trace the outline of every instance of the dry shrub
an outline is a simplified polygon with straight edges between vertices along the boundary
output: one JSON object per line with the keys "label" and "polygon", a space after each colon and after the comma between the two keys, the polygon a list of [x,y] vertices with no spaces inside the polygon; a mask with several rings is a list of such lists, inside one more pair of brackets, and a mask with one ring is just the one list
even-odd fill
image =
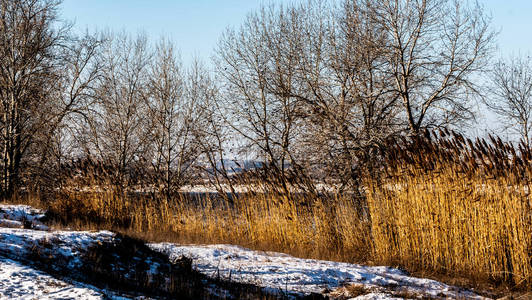
{"label": "dry shrub", "polygon": [[240,196],[235,199],[232,207],[214,206],[209,203],[205,205],[202,212],[198,212],[197,208],[190,206],[181,207],[179,221],[175,223],[174,230],[182,234],[184,240],[191,242],[234,243],[254,248],[276,251],[284,251],[298,256],[360,261],[365,259],[369,249],[368,240],[368,227],[357,214],[352,202],[345,198],[338,198],[333,201],[318,199],[304,203],[278,195],[262,194]]}
{"label": "dry shrub", "polygon": [[211,194],[176,193],[170,198],[152,188],[127,187],[117,186],[101,164],[90,163],[82,165],[55,195],[52,201],[44,202],[39,205],[47,210],[54,221],[71,228],[88,229],[108,229],[120,231],[136,237],[157,241],[170,241],[184,243],[232,243],[263,250],[286,252],[297,256],[362,262],[367,260],[370,252],[369,225],[367,217],[362,217],[358,202],[349,195],[319,195],[306,189],[312,185],[307,178],[289,178],[292,189],[280,186],[279,178],[271,170],[263,169],[234,176],[232,185],[254,187],[246,192],[230,195],[221,193]]}

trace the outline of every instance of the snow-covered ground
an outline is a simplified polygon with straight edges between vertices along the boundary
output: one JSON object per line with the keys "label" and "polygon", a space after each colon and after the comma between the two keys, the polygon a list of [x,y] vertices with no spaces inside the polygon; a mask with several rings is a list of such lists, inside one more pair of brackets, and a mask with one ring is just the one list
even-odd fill
{"label": "snow-covered ground", "polygon": [[[255,285],[274,293],[295,297],[312,293],[326,295],[333,298],[374,299],[392,299],[408,296],[440,299],[451,298],[474,299],[483,299],[479,295],[429,279],[411,277],[401,270],[388,267],[372,267],[338,262],[297,258],[281,253],[255,251],[232,245],[179,245],[167,243],[148,244],[151,249],[168,254],[171,260],[178,259],[183,256],[193,258],[193,267],[208,277]],[[106,231],[92,232],[54,231],[42,224],[43,213],[28,206],[0,205],[0,227],[0,248],[0,299],[20,298],[25,299],[62,299],[66,298],[85,299],[98,299],[117,295],[105,290],[99,290],[87,285],[78,284],[73,281],[62,281],[28,266],[28,260],[34,254],[53,256],[62,262],[63,266],[76,270],[84,270],[79,266],[84,263],[80,257],[84,250],[93,245],[115,240],[116,234]],[[152,263],[152,272],[157,272],[157,263]]]}
{"label": "snow-covered ground", "polygon": [[83,287],[66,282],[55,278],[43,272],[34,269],[12,260],[0,257],[0,299],[102,299],[103,295],[98,290]]}
{"label": "snow-covered ground", "polygon": [[79,250],[86,248],[90,245],[113,239],[114,234],[108,231],[90,232],[51,231],[41,221],[44,216],[44,212],[26,205],[0,205],[0,299],[126,299],[116,293],[71,280],[65,281],[54,277],[44,272],[27,265],[29,263],[28,258],[32,251],[45,252],[48,248],[48,244],[53,242],[57,247],[56,252],[48,254],[55,257],[69,260],[69,267],[73,268],[82,263],[79,259]]}
{"label": "snow-covered ground", "polygon": [[[233,191],[239,193],[244,193],[252,191],[262,191],[264,188],[259,185],[245,184],[247,185],[240,184],[236,184],[232,186],[233,190],[231,188],[229,184],[221,184],[220,187],[224,193],[229,193]],[[206,183],[202,184],[188,185],[183,186],[179,189],[181,192],[190,193],[217,193],[218,191],[216,187],[211,184]],[[340,186],[339,184],[315,183],[315,187],[317,191],[324,192],[337,192]],[[302,192],[298,187],[291,186],[290,188],[292,192]],[[147,190],[141,190],[144,192]]]}
{"label": "snow-covered ground", "polygon": [[69,260],[72,268],[81,263],[78,257],[80,253],[83,249],[87,249],[90,245],[112,240],[114,235],[112,232],[106,231],[95,232],[81,231],[52,231],[40,221],[44,216],[44,212],[25,205],[0,205],[0,227],[0,246],[0,255],[7,256],[16,259],[23,259],[29,255],[33,251],[38,251],[43,252],[51,249],[48,245],[53,244],[57,249],[57,253],[49,253]]}
{"label": "snow-covered ground", "polygon": [[398,294],[407,294],[433,298],[451,298],[484,299],[471,292],[444,284],[433,280],[408,276],[403,271],[388,267],[371,267],[353,264],[319,260],[296,258],[282,253],[254,251],[237,246],[227,245],[185,246],[167,243],[149,244],[152,249],[169,254],[170,258],[177,258],[185,256],[193,259],[194,266],[203,273],[209,276],[245,283],[250,283],[290,295],[303,295],[312,293],[325,294],[332,296],[341,296],[349,290],[348,285],[360,286],[371,293],[356,299],[389,299]]}
{"label": "snow-covered ground", "polygon": [[21,228],[29,228],[39,230],[48,230],[49,228],[40,221],[45,217],[44,212],[27,205],[10,205],[0,204],[0,226],[4,227]]}

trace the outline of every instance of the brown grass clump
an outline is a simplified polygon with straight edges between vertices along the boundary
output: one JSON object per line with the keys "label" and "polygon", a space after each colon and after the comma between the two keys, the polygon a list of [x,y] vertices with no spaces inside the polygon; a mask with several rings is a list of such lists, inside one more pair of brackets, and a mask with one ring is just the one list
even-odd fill
{"label": "brown grass clump", "polygon": [[355,203],[347,198],[322,199],[299,196],[285,197],[274,194],[245,194],[233,198],[231,203],[211,195],[192,195],[181,194],[170,200],[153,200],[149,197],[125,197],[111,191],[97,193],[77,192],[66,193],[48,206],[48,210],[53,218],[63,224],[76,228],[103,228],[116,230],[154,241],[174,241],[184,243],[231,243],[262,250],[286,252],[297,256],[350,261],[367,261],[369,252],[369,225],[359,214]]}
{"label": "brown grass clump", "polygon": [[413,270],[435,270],[447,273],[452,272],[467,273],[474,278],[491,280],[497,282],[509,282],[515,286],[530,286],[532,270],[532,226],[530,184],[532,173],[530,149],[521,144],[519,154],[512,146],[492,138],[491,144],[478,140],[474,143],[457,134],[441,132],[442,138],[432,140],[429,136],[409,142],[398,143],[387,151],[388,167],[385,177],[367,179],[367,199],[371,216],[373,255],[379,261],[385,263],[397,263]]}

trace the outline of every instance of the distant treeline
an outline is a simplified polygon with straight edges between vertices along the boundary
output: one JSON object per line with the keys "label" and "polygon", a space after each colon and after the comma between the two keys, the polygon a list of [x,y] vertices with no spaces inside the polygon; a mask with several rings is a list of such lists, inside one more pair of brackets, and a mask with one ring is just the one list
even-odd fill
{"label": "distant treeline", "polygon": [[[247,16],[239,29],[229,29],[221,36],[211,65],[195,61],[188,66],[182,64],[172,41],[163,39],[154,43],[144,34],[133,36],[127,33],[101,32],[75,35],[70,24],[60,20],[61,0],[38,0],[22,1],[0,0],[0,176],[0,194],[6,199],[23,190],[44,191],[61,187],[70,180],[86,176],[89,169],[117,187],[125,188],[134,184],[153,187],[168,196],[197,179],[207,180],[219,188],[234,176],[235,165],[227,164],[229,158],[244,157],[256,161],[289,193],[289,182],[330,182],[341,190],[360,191],[361,172],[380,169],[385,161],[381,149],[394,139],[419,136],[427,129],[450,127],[455,129],[475,119],[474,101],[483,101],[506,119],[521,136],[524,147],[530,147],[531,111],[531,70],[529,60],[522,58],[491,64],[495,33],[483,8],[476,3],[450,0],[388,1],[346,0],[338,2],[313,0],[285,6],[265,6]],[[479,82],[491,82],[490,93]],[[250,168],[237,166],[238,172]]]}

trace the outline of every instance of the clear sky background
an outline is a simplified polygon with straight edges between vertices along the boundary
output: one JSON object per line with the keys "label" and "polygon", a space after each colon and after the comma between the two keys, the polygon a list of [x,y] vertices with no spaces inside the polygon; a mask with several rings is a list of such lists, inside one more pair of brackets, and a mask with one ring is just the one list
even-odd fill
{"label": "clear sky background", "polygon": [[[238,27],[244,20],[248,12],[258,9],[262,3],[289,3],[298,1],[286,0],[273,0],[269,1],[253,0],[64,0],[62,14],[65,19],[75,21],[77,29],[83,30],[87,27],[89,30],[100,29],[125,30],[129,32],[145,31],[153,38],[163,35],[172,39],[181,50],[183,58],[187,62],[195,53],[207,59],[210,55],[224,29],[229,26]],[[479,0],[488,13],[492,14],[494,28],[501,30],[498,38],[499,50],[504,55],[514,53],[532,51],[532,0]]]}
{"label": "clear sky background", "polygon": [[[251,0],[63,0],[63,18],[75,21],[77,29],[110,29],[119,31],[124,29],[128,32],[134,33],[138,31],[145,31],[152,40],[162,36],[171,38],[176,45],[181,51],[182,57],[185,62],[189,61],[193,55],[198,55],[205,60],[209,59],[222,32],[229,26],[238,27],[243,21],[249,12],[258,9],[263,1]],[[278,3],[289,2],[278,0]]]}
{"label": "clear sky background", "polygon": [[[157,39],[162,36],[172,39],[180,50],[185,63],[191,60],[192,56],[198,56],[204,60],[208,61],[221,34],[227,27],[237,27],[244,21],[246,14],[259,8],[263,3],[286,3],[297,2],[297,0],[271,0],[267,1],[257,0],[64,0],[62,7],[62,15],[64,19],[74,21],[76,30],[84,30],[109,29],[117,31],[123,30],[133,33],[140,31],[146,32],[150,38]],[[532,0],[478,0],[492,17],[493,28],[500,32],[497,38],[498,49],[496,55],[504,57],[515,54],[532,52]],[[482,134],[488,128],[492,130],[497,128],[496,118],[489,116],[480,119],[478,125],[472,130],[477,134]],[[505,132],[497,132],[504,136]]]}

